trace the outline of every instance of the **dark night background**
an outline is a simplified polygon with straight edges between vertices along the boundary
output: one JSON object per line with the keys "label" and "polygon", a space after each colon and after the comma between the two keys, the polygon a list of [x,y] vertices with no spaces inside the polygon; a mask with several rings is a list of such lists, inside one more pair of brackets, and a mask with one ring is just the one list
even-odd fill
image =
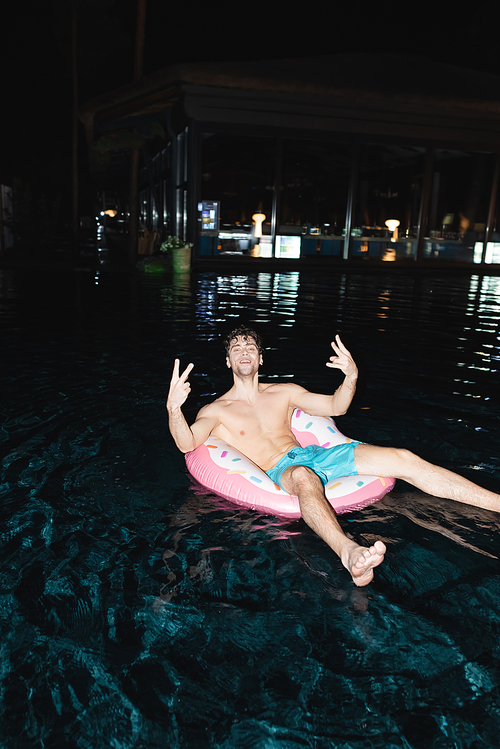
{"label": "dark night background", "polygon": [[[354,746],[477,749],[498,748],[500,678],[498,541],[500,515],[427,497],[403,484],[387,501],[345,520],[362,544],[380,536],[392,548],[370,591],[359,597],[340,564],[307,529],[222,504],[191,486],[182,456],[168,435],[164,406],[173,356],[196,363],[188,416],[227,387],[227,371],[218,341],[237,323],[254,323],[272,345],[266,370],[326,393],[325,343],[338,331],[359,362],[362,378],[355,405],[344,423],[346,433],[376,444],[400,444],[494,489],[500,484],[499,377],[500,278],[486,273],[376,272],[308,270],[237,275],[214,272],[157,276],[117,272],[89,273],[84,266],[15,266],[0,265],[2,394],[0,440],[5,457],[0,475],[2,522],[0,624],[2,643],[0,747],[144,749]],[[174,63],[243,60],[361,52],[409,54],[500,75],[498,0],[470,5],[417,3],[330,3],[325,13],[324,2],[239,4],[147,1],[144,74]],[[34,238],[43,237],[45,203],[62,195],[61,224],[71,216],[71,137],[72,133],[71,0],[10,0],[1,17],[0,181],[30,193],[37,214],[25,213]],[[132,81],[137,0],[76,0],[78,11],[78,76],[80,104]],[[89,178],[85,137],[80,125],[80,213],[89,216],[99,185]],[[460,68],[449,70],[460,81]]]}
{"label": "dark night background", "polygon": [[[500,75],[500,60],[497,49],[499,11],[497,2],[476,2],[468,6],[446,3],[405,4],[390,2],[369,5],[363,2],[329,4],[326,11],[323,3],[246,5],[221,3],[200,4],[147,0],[144,63],[144,75],[174,63],[282,58],[349,52],[394,53],[416,55]],[[71,77],[71,2],[67,0],[42,0],[36,3],[16,2],[3,12],[1,55],[2,105],[0,149],[0,181],[11,185],[13,177],[30,184],[32,190],[58,191],[69,200],[70,191],[72,82]],[[131,81],[133,69],[137,0],[76,0],[78,12],[78,84],[79,103]],[[91,204],[96,185],[89,182],[86,170],[86,148],[82,129],[80,143],[81,214],[92,210]]]}

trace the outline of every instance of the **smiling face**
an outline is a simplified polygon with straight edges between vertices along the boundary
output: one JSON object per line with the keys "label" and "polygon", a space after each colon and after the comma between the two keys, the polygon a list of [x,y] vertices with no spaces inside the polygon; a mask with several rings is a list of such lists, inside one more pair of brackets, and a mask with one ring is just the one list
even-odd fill
{"label": "smiling face", "polygon": [[226,360],[227,366],[236,374],[244,376],[253,375],[262,363],[262,355],[259,353],[257,345],[253,338],[244,336],[238,336],[231,342]]}

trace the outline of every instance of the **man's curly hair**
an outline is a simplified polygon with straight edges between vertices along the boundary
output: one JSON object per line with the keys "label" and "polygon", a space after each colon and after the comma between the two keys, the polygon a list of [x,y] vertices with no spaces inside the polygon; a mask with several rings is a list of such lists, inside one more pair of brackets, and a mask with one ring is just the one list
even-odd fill
{"label": "man's curly hair", "polygon": [[224,341],[226,354],[228,357],[231,343],[240,336],[247,339],[253,339],[257,347],[259,354],[263,354],[263,350],[262,339],[256,331],[246,326],[242,325],[236,328],[227,335]]}

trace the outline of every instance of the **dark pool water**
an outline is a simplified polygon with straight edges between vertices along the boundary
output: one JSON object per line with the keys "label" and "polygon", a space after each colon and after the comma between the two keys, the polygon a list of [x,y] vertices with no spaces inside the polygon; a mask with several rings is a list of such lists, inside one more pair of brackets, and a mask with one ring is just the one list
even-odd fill
{"label": "dark pool water", "polygon": [[220,338],[241,321],[256,326],[266,339],[264,377],[291,379],[315,391],[332,392],[340,376],[326,367],[331,337],[339,332],[361,369],[359,390],[350,411],[337,422],[348,436],[379,444],[405,447],[500,492],[500,278],[460,275],[260,273],[249,276],[202,273],[185,278],[145,277],[111,273],[27,274],[4,272],[0,283],[1,369],[1,586],[0,747],[288,749],[393,749],[480,749],[500,746],[500,515],[425,495],[400,481],[383,501],[340,520],[354,539],[366,544],[380,537],[388,546],[387,558],[370,587],[357,590],[333,553],[303,523],[259,515],[194,490],[167,429],[164,405],[173,358],[196,363],[185,415],[192,420],[199,407],[230,386]]}

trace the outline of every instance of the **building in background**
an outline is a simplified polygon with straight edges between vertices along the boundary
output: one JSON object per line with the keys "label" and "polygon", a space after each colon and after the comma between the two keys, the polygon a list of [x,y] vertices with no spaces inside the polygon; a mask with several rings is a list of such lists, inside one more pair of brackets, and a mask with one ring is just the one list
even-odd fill
{"label": "building in background", "polygon": [[[281,258],[328,256],[341,260],[396,261],[408,264],[441,260],[469,264],[500,263],[500,221],[497,189],[500,147],[500,77],[413,57],[358,54],[256,62],[185,64],[166,68],[80,107],[91,153],[109,152],[109,162],[127,185],[127,140],[141,143],[140,215],[143,228],[156,232],[174,234],[194,243],[195,259],[229,253]],[[261,237],[257,237],[253,215],[264,215]],[[388,222],[398,220],[397,240]]]}

